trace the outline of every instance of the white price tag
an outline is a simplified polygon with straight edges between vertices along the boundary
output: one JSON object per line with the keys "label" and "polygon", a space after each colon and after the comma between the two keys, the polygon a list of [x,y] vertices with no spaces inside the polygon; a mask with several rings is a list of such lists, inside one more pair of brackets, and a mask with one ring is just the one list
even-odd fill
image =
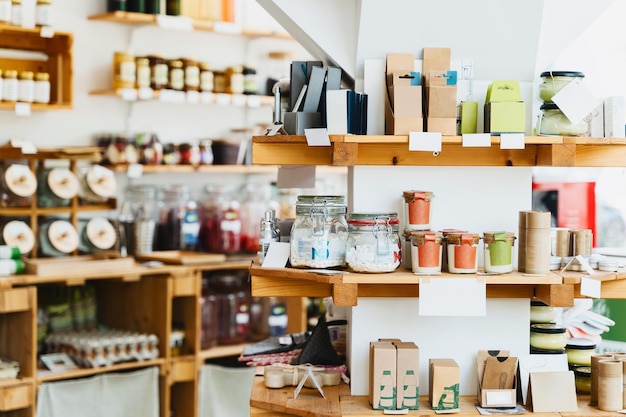
{"label": "white price tag", "polygon": [[127,101],[136,101],[137,99],[138,93],[136,89],[132,88],[124,88],[117,91],[120,93],[122,98],[123,99]]}
{"label": "white price tag", "polygon": [[200,101],[205,104],[210,103],[212,103],[214,100],[214,94],[211,92],[201,92],[200,95]]}
{"label": "white price tag", "polygon": [[143,173],[143,165],[139,164],[129,164],[128,166],[127,173],[127,177],[131,179],[136,179],[141,177]]}
{"label": "white price tag", "polygon": [[157,17],[157,25],[162,28],[166,29],[185,30],[193,31],[193,21],[190,17],[182,16],[174,16],[159,14]]}
{"label": "white price tag", "polygon": [[229,105],[230,103],[230,96],[229,94],[219,93],[217,94],[216,95],[216,104],[221,105]]}
{"label": "white price tag", "polygon": [[138,90],[138,99],[143,100],[150,100],[154,98],[154,93],[152,89],[148,87],[143,87],[139,89]]}
{"label": "white price tag", "polygon": [[418,151],[441,152],[442,146],[442,134],[439,132],[410,132],[409,137],[409,151]]}
{"label": "white price tag", "polygon": [[186,94],[186,99],[187,103],[197,104],[200,100],[200,93],[197,91],[187,91]]}
{"label": "white price tag", "polygon": [[50,38],[54,37],[55,33],[54,29],[50,26],[42,26],[40,30],[40,36],[44,38]]}
{"label": "white price tag", "polygon": [[462,134],[462,147],[491,147],[491,137],[489,133],[476,133],[474,134]]}
{"label": "white price tag", "polygon": [[213,28],[216,33],[235,34],[240,34],[242,31],[242,27],[234,23],[226,22],[214,22],[214,26]]}
{"label": "white price tag", "polygon": [[500,137],[500,149],[525,149],[525,135],[522,133],[502,133]]}
{"label": "white price tag", "polygon": [[587,296],[593,298],[601,298],[601,281],[587,277],[583,276],[581,278],[580,291],[581,295]]}
{"label": "white price tag", "polygon": [[31,107],[29,103],[17,102],[15,104],[14,110],[16,115],[19,116],[30,116],[31,114]]}
{"label": "white price tag", "polygon": [[159,101],[166,102],[175,102],[176,100],[176,95],[174,90],[167,89],[163,89],[159,91]]}
{"label": "white price tag", "polygon": [[232,105],[234,106],[241,107],[245,106],[246,102],[246,96],[242,94],[235,94],[233,95],[232,96]]}
{"label": "white price tag", "polygon": [[261,103],[261,100],[259,95],[250,95],[246,97],[248,98],[247,102],[249,107],[256,108],[260,107]]}

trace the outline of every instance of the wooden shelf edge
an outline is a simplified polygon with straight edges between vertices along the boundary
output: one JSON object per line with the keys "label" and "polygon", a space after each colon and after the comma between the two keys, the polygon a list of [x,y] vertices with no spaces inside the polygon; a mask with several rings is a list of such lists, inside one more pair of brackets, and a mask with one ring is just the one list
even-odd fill
{"label": "wooden shelf edge", "polygon": [[141,369],[156,366],[162,367],[166,361],[163,357],[158,359],[136,362],[121,363],[105,367],[93,368],[83,368],[66,372],[50,373],[44,373],[44,371],[36,376],[37,383],[65,380],[113,372],[124,370],[128,370]]}
{"label": "wooden shelf edge", "polygon": [[163,100],[159,99],[159,91],[154,91],[152,99],[139,99],[137,93],[131,93],[127,96],[120,92],[109,89],[90,90],[89,95],[95,96],[116,97],[132,103],[151,102],[158,101],[162,103],[177,104],[202,105],[226,105],[236,107],[242,107],[246,106],[251,108],[255,108],[273,105],[274,101],[274,97],[257,94],[250,95],[244,94],[216,93],[210,93],[210,100],[204,100],[200,99],[196,102],[187,101]]}
{"label": "wooden shelf edge", "polygon": [[249,344],[245,343],[243,344],[217,346],[209,349],[203,350],[196,355],[202,360],[214,359],[232,356],[239,356],[243,351],[244,347]]}
{"label": "wooden shelf edge", "polygon": [[[72,110],[74,106],[70,103],[54,103],[50,104],[28,103],[19,103],[22,104],[28,104],[31,111],[55,111]],[[15,110],[16,103],[10,102],[0,102],[0,109],[7,110]]]}

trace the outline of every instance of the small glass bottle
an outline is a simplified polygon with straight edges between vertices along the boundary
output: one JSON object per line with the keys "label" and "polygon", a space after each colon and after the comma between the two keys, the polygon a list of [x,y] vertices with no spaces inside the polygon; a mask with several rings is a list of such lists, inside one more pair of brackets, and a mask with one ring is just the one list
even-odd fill
{"label": "small glass bottle", "polygon": [[3,74],[3,92],[2,97],[4,102],[16,102],[18,99],[19,84],[18,77],[18,71],[14,70],[5,70]]}
{"label": "small glass bottle", "polygon": [[21,26],[22,24],[22,1],[20,0],[12,0],[11,15],[11,24],[15,26]]}
{"label": "small glass bottle", "polygon": [[200,91],[205,92],[213,92],[214,88],[214,74],[210,66],[207,62],[202,62],[199,64],[200,72]]}
{"label": "small glass bottle", "polygon": [[37,26],[52,26],[53,22],[53,11],[52,0],[37,0],[35,8],[35,22]]}
{"label": "small glass bottle", "polygon": [[180,91],[184,90],[185,82],[185,75],[183,67],[183,62],[180,60],[170,60],[168,63],[169,75],[169,79],[168,88],[173,90]]}
{"label": "small glass bottle", "polygon": [[45,72],[36,72],[34,80],[34,97],[33,101],[36,103],[49,104],[51,99],[50,95],[51,89],[49,73]]}
{"label": "small glass bottle", "polygon": [[290,260],[293,267],[323,268],[346,267],[346,243],[348,235],[348,225],[346,219],[346,209],[345,196],[299,196],[296,205],[296,216],[290,233]]}
{"label": "small glass bottle", "polygon": [[0,0],[0,23],[11,23],[12,1],[10,0]]}
{"label": "small glass bottle", "polygon": [[402,261],[401,244],[398,232],[399,224],[397,213],[351,213],[347,219],[349,233],[346,244],[346,262],[350,269],[356,272],[381,273],[395,271]]}
{"label": "small glass bottle", "polygon": [[34,73],[31,71],[20,71],[18,79],[18,101],[28,103],[32,103],[34,100]]}
{"label": "small glass bottle", "polygon": [[280,238],[280,231],[278,227],[278,220],[275,216],[275,210],[266,210],[260,224],[260,229],[258,251],[258,261],[261,265],[264,261],[265,257],[272,242],[278,242]]}

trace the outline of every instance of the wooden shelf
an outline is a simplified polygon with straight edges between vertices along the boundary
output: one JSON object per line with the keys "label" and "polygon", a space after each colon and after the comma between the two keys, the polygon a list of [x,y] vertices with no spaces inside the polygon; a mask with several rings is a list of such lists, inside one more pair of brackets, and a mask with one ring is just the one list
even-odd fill
{"label": "wooden shelf", "polygon": [[217,346],[209,349],[203,350],[197,355],[201,360],[213,359],[218,358],[233,356],[239,356],[243,351],[244,347],[249,344],[236,344],[232,345]]}
{"label": "wooden shelf", "polygon": [[[231,174],[276,174],[278,170],[278,166],[256,165],[201,165],[197,166],[187,165],[143,165],[142,168],[143,173],[175,173],[179,174],[192,173]],[[348,173],[346,167],[336,167],[320,166],[316,168],[318,172],[329,174],[337,174],[344,175]],[[128,171],[129,165],[118,165],[116,166],[106,166],[117,172],[124,172]]]}
{"label": "wooden shelf", "polygon": [[[287,268],[262,268],[256,263],[250,269],[253,296],[291,296],[324,297],[332,296],[335,304],[339,306],[356,306],[359,297],[419,297],[419,282],[422,277],[406,270],[399,270],[393,273],[377,274],[349,273],[345,271],[328,271],[324,273],[314,270]],[[507,274],[495,275],[444,274],[431,276],[439,278],[466,278],[475,277],[484,279],[487,286],[486,294],[488,298],[528,298],[537,297],[551,306],[573,306],[574,284],[563,284],[563,278],[553,272],[545,276],[529,276],[516,272]]]}
{"label": "wooden shelf", "polygon": [[133,370],[145,368],[153,366],[161,366],[165,364],[165,359],[159,358],[160,359],[149,360],[138,362],[131,362],[116,364],[105,367],[76,369],[64,372],[55,372],[55,373],[44,370],[38,371],[37,379],[39,383],[63,380],[78,378],[96,375],[108,372],[116,372],[124,370]]}
{"label": "wooden shelf", "polygon": [[94,96],[102,96],[117,97],[132,102],[147,102],[158,101],[164,103],[201,105],[206,104],[243,107],[245,106],[253,108],[273,105],[274,101],[274,96],[220,93],[210,93],[203,96],[199,96],[198,100],[193,102],[186,99],[184,93],[177,96],[167,95],[162,95],[157,91],[153,92],[152,97],[148,99],[139,98],[137,91],[133,89],[127,89],[127,92],[106,89],[102,90],[94,90],[88,93]]}
{"label": "wooden shelf", "polygon": [[274,136],[253,136],[252,163],[262,165],[324,165],[347,166],[372,165],[381,166],[518,166],[591,167],[626,166],[626,138],[600,138],[545,136],[525,136],[525,149],[500,149],[500,136],[491,136],[491,147],[463,147],[461,136],[442,136],[442,150],[437,156],[431,152],[409,151],[409,137],[385,135],[372,136],[358,135],[330,135],[331,147],[308,147],[305,136],[293,135],[278,135]]}
{"label": "wooden shelf", "polygon": [[[242,28],[239,28],[234,24],[204,20],[192,19],[182,16],[164,16],[168,19],[189,20],[194,31],[211,32],[218,34],[240,36],[252,38],[270,38],[291,40],[290,34],[272,31],[262,31]],[[89,16],[89,20],[93,20],[134,25],[150,25],[161,26],[158,15],[134,12],[117,11]]]}

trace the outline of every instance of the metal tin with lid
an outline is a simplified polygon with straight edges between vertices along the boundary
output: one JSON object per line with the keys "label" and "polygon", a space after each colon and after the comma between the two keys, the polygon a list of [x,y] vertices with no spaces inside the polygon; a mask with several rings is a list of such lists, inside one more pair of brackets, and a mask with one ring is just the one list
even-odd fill
{"label": "metal tin with lid", "polygon": [[349,232],[346,245],[346,263],[355,272],[381,273],[395,271],[400,264],[402,259],[401,244],[398,232],[399,224],[397,213],[350,213],[347,220]]}
{"label": "metal tin with lid", "polygon": [[327,196],[300,195],[296,203],[296,216],[290,234],[290,260],[293,267],[329,268],[336,267],[345,267],[346,243],[348,235],[348,227],[346,219],[347,208],[344,196],[331,195]]}
{"label": "metal tin with lid", "polygon": [[15,163],[8,166],[2,169],[2,174],[0,178],[0,190],[2,197],[2,206],[9,207],[22,207],[31,205],[32,197],[37,192],[37,178],[28,165]]}

